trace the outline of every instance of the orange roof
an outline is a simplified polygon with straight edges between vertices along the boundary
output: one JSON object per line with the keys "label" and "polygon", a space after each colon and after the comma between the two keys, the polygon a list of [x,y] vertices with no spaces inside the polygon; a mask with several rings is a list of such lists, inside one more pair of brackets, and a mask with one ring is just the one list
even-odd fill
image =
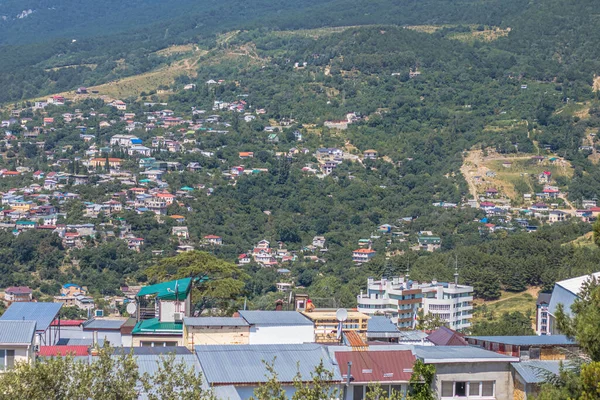
{"label": "orange roof", "polygon": [[353,251],[355,253],[363,253],[368,254],[375,253],[375,250],[369,249],[358,249]]}
{"label": "orange roof", "polygon": [[253,155],[253,152],[239,152],[239,156],[248,156]]}
{"label": "orange roof", "polygon": [[13,176],[21,174],[17,171],[6,171],[2,174],[5,175],[13,175]]}
{"label": "orange roof", "polygon": [[203,237],[206,239],[218,239],[222,238],[220,236],[212,235],[208,235]]}
{"label": "orange roof", "polygon": [[171,216],[170,217],[170,218],[177,219],[185,219],[185,217],[181,215],[173,215]]}
{"label": "orange roof", "polygon": [[174,198],[175,196],[169,193],[159,193],[155,195],[157,196],[155,197],[162,198]]}

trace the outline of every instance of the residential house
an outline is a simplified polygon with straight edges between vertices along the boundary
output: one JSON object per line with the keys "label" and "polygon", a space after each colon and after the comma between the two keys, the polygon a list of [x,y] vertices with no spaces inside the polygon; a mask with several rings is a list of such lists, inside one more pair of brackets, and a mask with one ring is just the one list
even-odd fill
{"label": "residential house", "polygon": [[[309,306],[306,310],[300,313],[310,320],[314,326],[314,340],[318,343],[325,343],[334,344],[339,343],[341,332],[339,332],[339,323],[336,316],[336,310],[332,309],[316,309]],[[368,323],[370,316],[358,311],[348,308],[346,320],[342,322],[342,331],[346,334],[349,332],[355,333],[361,342],[365,340],[368,327]]]}
{"label": "residential house", "polygon": [[[13,302],[0,317],[0,324],[4,321],[35,321],[35,332],[36,338],[33,344],[42,345],[55,345],[60,336],[60,326],[55,325],[51,326],[53,321],[58,320],[59,314],[62,304],[43,302]],[[21,331],[14,331],[9,333],[15,334]]]}
{"label": "residential house", "polygon": [[430,333],[427,338],[429,342],[436,346],[467,346],[468,344],[467,340],[460,333],[445,326],[441,326],[441,327]]}
{"label": "residential house", "polygon": [[566,220],[568,218],[569,214],[565,212],[558,210],[552,210],[554,211],[550,211],[548,215],[548,219],[549,223],[561,222]]}
{"label": "residential house", "polygon": [[441,248],[441,238],[437,236],[423,235],[418,236],[418,243],[417,250],[421,250],[431,252],[435,251]]}
{"label": "residential house", "polygon": [[123,162],[123,160],[118,158],[114,158],[110,157],[112,158],[93,158],[89,160],[89,166],[93,168],[104,167],[105,167],[107,163],[110,168],[119,169],[121,165]]}
{"label": "residential house", "polygon": [[172,227],[172,235],[185,240],[189,239],[189,235],[188,228],[185,226],[174,226],[176,227]]}
{"label": "residential house", "polygon": [[495,188],[491,187],[491,188],[486,189],[485,193],[487,197],[491,197],[493,198],[497,196],[498,194],[498,190]]}
{"label": "residential house", "polygon": [[32,291],[30,287],[24,286],[19,286],[17,287],[13,286],[7,288],[4,292],[4,301],[8,304],[15,302],[28,302],[32,301]]}
{"label": "residential house", "polygon": [[548,184],[551,182],[552,178],[552,173],[549,171],[543,171],[542,173],[538,175],[538,180],[540,184]]}
{"label": "residential house", "polygon": [[596,279],[600,279],[600,272],[596,272],[592,274],[581,276],[556,282],[553,289],[548,306],[548,321],[547,329],[548,335],[555,335],[560,333],[556,323],[555,315],[559,304],[562,304],[565,313],[569,316],[571,316],[571,306],[579,296],[580,293],[585,282],[589,280],[593,277]]}
{"label": "residential house", "polygon": [[364,151],[363,156],[365,160],[368,159],[374,160],[377,158],[378,154],[379,153],[375,150],[369,149],[371,150],[368,150]]}
{"label": "residential house", "polygon": [[525,400],[537,397],[543,384],[547,382],[549,376],[559,376],[563,362],[559,360],[531,360],[529,361],[522,361],[518,363],[512,363],[512,367],[514,371],[514,378],[513,382],[514,390],[514,399],[520,399]]}
{"label": "residential house", "polygon": [[111,137],[110,142],[110,146],[126,147],[125,148],[140,144],[143,142],[138,137],[134,135],[122,134],[118,134]]}
{"label": "residential house", "polygon": [[532,336],[470,336],[466,338],[470,346],[477,346],[501,354],[517,357],[523,361],[534,360],[565,360],[567,356],[565,349],[573,352],[577,350],[578,346],[575,342],[564,335],[536,335]]}
{"label": "residential house", "polygon": [[296,311],[257,311],[241,310],[237,312],[250,326],[248,343],[251,345],[262,344],[280,344],[311,343],[315,341],[315,333],[313,323],[304,315]]}
{"label": "residential house", "polygon": [[372,385],[376,382],[386,393],[397,392],[403,396],[407,395],[413,367],[416,358],[410,349],[379,351],[375,349],[366,351],[334,351],[335,358],[342,377],[351,374],[350,384],[347,390],[345,400],[363,400],[371,390]]}
{"label": "residential house", "polygon": [[244,319],[240,317],[185,317],[183,323],[183,329],[184,345],[192,351],[196,345],[232,345],[249,344],[250,324]]}
{"label": "residential house", "polygon": [[467,346],[414,346],[414,355],[426,365],[434,365],[436,370],[433,385],[434,397],[442,400],[460,398],[480,398],[500,400],[513,400],[513,385],[511,363],[519,362],[519,358],[495,353],[479,348]]}
{"label": "residential house", "polygon": [[359,248],[361,249],[354,250],[352,254],[352,261],[355,263],[360,264],[368,262],[376,255],[376,251],[370,248]]}
{"label": "residential house", "polygon": [[4,372],[13,368],[19,363],[33,363],[35,360],[35,344],[36,320],[0,320],[0,373]]}
{"label": "residential house", "polygon": [[204,239],[208,244],[213,245],[222,245],[223,243],[222,239],[220,236],[212,235],[207,235],[203,237],[205,238]]}
{"label": "residential house", "polygon": [[183,335],[183,319],[190,316],[191,306],[191,296],[192,278],[185,278],[143,287],[136,296],[137,309],[136,324],[132,331],[132,347],[146,346],[153,347],[160,347],[183,346],[184,342]]}
{"label": "residential house", "polygon": [[315,236],[312,241],[312,245],[316,247],[322,248],[325,246],[326,240],[324,236]]}

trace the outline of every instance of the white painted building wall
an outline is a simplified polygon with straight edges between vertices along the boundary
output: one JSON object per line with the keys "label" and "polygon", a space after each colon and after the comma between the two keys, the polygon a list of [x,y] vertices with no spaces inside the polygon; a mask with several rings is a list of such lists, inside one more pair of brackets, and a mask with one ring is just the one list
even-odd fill
{"label": "white painted building wall", "polygon": [[249,344],[291,344],[314,343],[315,339],[314,327],[311,325],[301,325],[267,326],[253,325],[250,327]]}

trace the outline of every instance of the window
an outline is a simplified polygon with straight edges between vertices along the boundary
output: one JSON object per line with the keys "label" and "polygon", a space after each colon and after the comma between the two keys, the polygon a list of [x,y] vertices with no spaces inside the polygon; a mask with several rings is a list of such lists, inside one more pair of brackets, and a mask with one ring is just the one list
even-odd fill
{"label": "window", "polygon": [[452,397],[453,395],[453,382],[449,381],[443,381],[442,384],[441,396],[444,397]]}
{"label": "window", "polygon": [[530,359],[536,360],[540,359],[540,348],[530,348],[530,355],[529,353]]}
{"label": "window", "polygon": [[466,397],[466,391],[467,383],[465,382],[455,382],[455,397]]}
{"label": "window", "polygon": [[356,400],[362,400],[364,397],[363,392],[364,394],[364,386],[354,386],[353,391],[353,399]]}
{"label": "window", "polygon": [[469,396],[480,396],[480,382],[470,382],[469,385]]}
{"label": "window", "polygon": [[9,369],[14,367],[14,359],[15,355],[14,350],[10,350],[0,349],[0,370],[2,370]]}
{"label": "window", "polygon": [[495,381],[486,381],[482,382],[482,396],[489,397],[495,396],[494,395],[494,391]]}

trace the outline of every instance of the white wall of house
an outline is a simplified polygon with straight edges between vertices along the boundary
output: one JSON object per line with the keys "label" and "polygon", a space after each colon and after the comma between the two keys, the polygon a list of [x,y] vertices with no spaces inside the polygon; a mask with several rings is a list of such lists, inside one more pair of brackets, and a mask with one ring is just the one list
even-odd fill
{"label": "white wall of house", "polygon": [[0,365],[0,373],[4,372],[7,368],[8,359],[7,356],[11,350],[14,352],[14,356],[12,360],[13,365],[17,365],[19,363],[30,363],[35,359],[35,355],[33,351],[33,344],[29,346],[20,346],[0,345],[0,358],[4,359]]}
{"label": "white wall of house", "polygon": [[254,325],[250,327],[249,344],[289,344],[312,343],[315,339],[314,329],[312,325],[301,325],[279,326],[266,326]]}
{"label": "white wall of house", "polygon": [[512,400],[513,388],[514,388],[509,362],[472,362],[470,363],[435,364],[436,370],[436,374],[434,380],[434,389],[436,397],[441,400],[455,398],[452,396],[442,396],[442,382],[475,382],[491,381],[495,382],[495,386],[494,395],[489,397],[476,396],[472,397],[460,397],[464,399],[499,400]]}

